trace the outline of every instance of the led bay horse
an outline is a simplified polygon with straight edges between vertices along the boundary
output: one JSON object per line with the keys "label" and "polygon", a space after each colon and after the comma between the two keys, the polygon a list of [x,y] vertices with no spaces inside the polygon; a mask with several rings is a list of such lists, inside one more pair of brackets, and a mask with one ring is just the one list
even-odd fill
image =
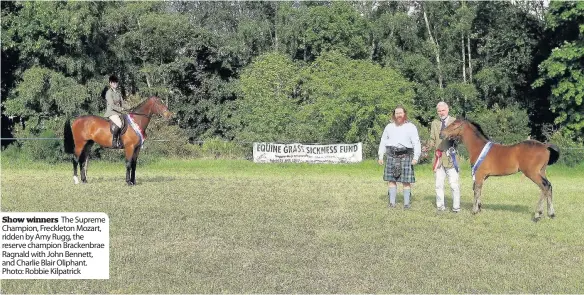
{"label": "led bay horse", "polygon": [[534,221],[538,221],[543,215],[543,199],[547,200],[548,217],[553,218],[555,214],[552,201],[552,186],[546,175],[546,167],[555,163],[559,157],[559,149],[556,145],[543,143],[535,140],[527,140],[511,145],[504,145],[491,143],[478,124],[459,118],[439,133],[441,138],[456,139],[461,139],[469,153],[471,165],[475,166],[481,154],[484,154],[483,149],[489,144],[490,150],[485,149],[486,155],[475,169],[473,176],[474,203],[472,213],[477,214],[481,208],[481,191],[484,181],[490,176],[501,176],[513,174],[520,171],[534,182],[541,190],[541,195],[535,212]]}
{"label": "led bay horse", "polygon": [[[111,121],[106,118],[93,115],[85,115],[76,118],[71,125],[68,119],[64,127],[64,142],[65,152],[69,154],[74,154],[73,161],[73,175],[74,183],[78,185],[77,170],[78,164],[80,165],[81,181],[87,183],[87,168],[89,157],[89,153],[92,146],[95,143],[107,148],[111,148],[112,144]],[[158,97],[152,96],[141,103],[130,111],[127,116],[122,116],[125,126],[120,137],[125,152],[126,172],[126,183],[129,185],[135,185],[135,172],[138,155],[143,142],[146,129],[153,115],[161,115],[167,119],[172,115]],[[128,116],[131,116],[133,123],[130,123]]]}

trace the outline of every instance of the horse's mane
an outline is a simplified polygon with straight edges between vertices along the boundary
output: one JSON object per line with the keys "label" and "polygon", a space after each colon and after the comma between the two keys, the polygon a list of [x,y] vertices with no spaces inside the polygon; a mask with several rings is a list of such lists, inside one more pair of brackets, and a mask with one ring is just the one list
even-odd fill
{"label": "horse's mane", "polygon": [[149,97],[147,98],[141,102],[136,106],[130,109],[131,112],[135,112],[145,105],[149,100],[152,97]]}
{"label": "horse's mane", "polygon": [[479,124],[470,120],[466,119],[467,123],[468,122],[475,127],[479,134],[483,136],[488,140],[490,140],[490,139],[484,132]]}

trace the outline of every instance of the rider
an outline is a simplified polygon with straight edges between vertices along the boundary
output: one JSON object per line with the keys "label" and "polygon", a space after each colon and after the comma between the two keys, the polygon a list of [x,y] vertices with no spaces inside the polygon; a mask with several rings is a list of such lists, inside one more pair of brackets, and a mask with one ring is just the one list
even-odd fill
{"label": "rider", "polygon": [[118,79],[115,75],[109,76],[109,88],[107,91],[105,96],[107,105],[106,110],[104,117],[108,117],[114,124],[114,127],[112,131],[112,148],[121,148],[122,144],[119,137],[122,125],[121,116],[123,111],[127,110],[127,106],[123,99],[121,94],[118,90]]}

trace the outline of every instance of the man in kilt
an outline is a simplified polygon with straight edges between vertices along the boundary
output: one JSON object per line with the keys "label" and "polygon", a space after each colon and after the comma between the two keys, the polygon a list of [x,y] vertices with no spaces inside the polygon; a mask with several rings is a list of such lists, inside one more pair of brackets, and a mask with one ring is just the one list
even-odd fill
{"label": "man in kilt", "polygon": [[404,209],[410,209],[411,183],[415,183],[415,177],[413,165],[417,164],[419,158],[421,153],[421,146],[417,128],[415,125],[408,121],[407,112],[403,106],[398,106],[394,109],[392,117],[393,122],[389,123],[385,128],[380,141],[378,152],[378,161],[379,165],[384,165],[384,154],[387,158],[383,178],[388,181],[389,187],[388,193],[389,197],[389,207],[393,209],[396,205],[397,185],[398,181],[403,184],[404,202]]}

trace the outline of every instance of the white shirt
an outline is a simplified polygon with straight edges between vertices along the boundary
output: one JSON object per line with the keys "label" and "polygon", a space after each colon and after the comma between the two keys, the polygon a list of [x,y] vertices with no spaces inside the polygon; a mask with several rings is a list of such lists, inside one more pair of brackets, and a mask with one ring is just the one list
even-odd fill
{"label": "white shirt", "polygon": [[419,161],[418,160],[421,153],[421,145],[418,133],[416,126],[413,123],[407,122],[399,126],[394,123],[388,124],[385,128],[380,141],[378,152],[379,159],[382,160],[384,155],[386,152],[386,146],[392,146],[398,148],[413,148],[414,150],[413,160]]}

